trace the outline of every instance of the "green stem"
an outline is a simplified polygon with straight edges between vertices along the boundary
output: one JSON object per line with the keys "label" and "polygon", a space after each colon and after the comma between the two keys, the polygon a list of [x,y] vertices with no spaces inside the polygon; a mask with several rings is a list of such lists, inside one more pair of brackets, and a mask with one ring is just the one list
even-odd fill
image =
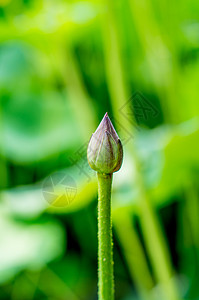
{"label": "green stem", "polygon": [[113,263],[112,242],[112,232],[111,209],[111,192],[112,178],[112,174],[102,174],[98,173],[98,300],[114,300],[114,290],[113,267]]}

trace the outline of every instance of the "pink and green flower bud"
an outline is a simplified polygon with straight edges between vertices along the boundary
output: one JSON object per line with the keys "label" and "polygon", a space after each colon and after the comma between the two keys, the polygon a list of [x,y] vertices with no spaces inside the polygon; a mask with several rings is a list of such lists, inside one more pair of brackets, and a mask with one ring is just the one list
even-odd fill
{"label": "pink and green flower bud", "polygon": [[106,113],[98,127],[96,131],[92,135],[88,145],[87,154],[88,162],[91,168],[100,173],[111,174],[119,170],[122,164],[123,156],[123,150],[121,142],[109,118],[107,113]]}

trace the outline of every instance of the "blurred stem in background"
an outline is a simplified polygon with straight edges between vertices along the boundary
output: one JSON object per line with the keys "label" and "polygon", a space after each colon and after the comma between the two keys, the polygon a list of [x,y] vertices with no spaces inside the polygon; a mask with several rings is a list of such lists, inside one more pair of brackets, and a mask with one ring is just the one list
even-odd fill
{"label": "blurred stem in background", "polygon": [[113,213],[113,225],[125,258],[131,275],[135,284],[137,290],[143,299],[150,300],[154,299],[152,295],[152,290],[154,286],[153,280],[150,273],[146,259],[144,251],[136,232],[131,222],[131,217],[128,212],[124,212],[120,210],[120,212],[115,214],[115,219]]}
{"label": "blurred stem in background", "polygon": [[0,157],[0,189],[4,189],[8,187],[8,173],[6,159],[3,155],[2,151]]}
{"label": "blurred stem in background", "polygon": [[[139,161],[137,157],[131,140],[127,145],[127,150],[131,153],[132,161],[132,168],[135,164],[136,174],[136,184],[140,193],[140,220],[144,238],[155,276],[159,285],[160,283],[161,293],[161,299],[174,300],[178,300],[180,299],[177,288],[172,278],[173,274],[171,261],[168,248],[160,225],[157,218],[144,187],[143,180],[139,165]],[[102,29],[106,72],[108,87],[112,102],[114,114],[117,119],[121,120],[121,115],[119,111],[122,106],[127,100],[127,91],[124,77],[124,73],[121,56],[119,36],[117,30],[118,25],[114,13],[114,5],[112,0],[109,0],[107,6],[107,10],[102,17]],[[124,124],[124,128],[128,129],[131,133],[133,131],[133,127],[128,121],[122,120],[122,124]],[[127,114],[128,112],[129,108],[127,108]]]}
{"label": "blurred stem in background", "polygon": [[191,239],[192,239],[194,247],[199,250],[199,236],[198,232],[199,224],[199,220],[198,216],[199,212],[199,204],[196,186],[195,186],[194,182],[192,182],[191,183],[190,178],[194,178],[194,175],[193,177],[191,173],[189,178],[186,178],[186,181],[184,185],[185,203],[185,207],[184,212],[185,210],[188,220],[189,226]]}
{"label": "blurred stem in background", "polygon": [[141,47],[143,53],[146,57],[151,76],[153,79],[154,87],[160,99],[162,106],[165,120],[170,123],[177,123],[180,119],[180,112],[181,112],[178,108],[178,104],[177,99],[179,98],[177,94],[176,86],[177,72],[177,67],[175,61],[175,55],[173,58],[173,50],[171,54],[168,48],[165,40],[162,39],[161,31],[159,27],[156,23],[155,17],[151,2],[147,0],[140,1],[130,0],[129,3],[133,22],[135,26],[138,37],[140,41]]}
{"label": "blurred stem in background", "polygon": [[31,300],[35,298],[35,295],[38,288],[38,284],[40,277],[40,271],[37,272],[33,273],[26,272],[25,275],[26,276],[20,276],[16,278],[12,286],[12,292],[10,296],[10,300],[13,300],[20,299],[20,291],[19,286],[23,287],[28,281],[28,290],[26,285],[26,291],[24,291],[25,297],[28,299],[26,300]]}
{"label": "blurred stem in background", "polygon": [[[198,287],[199,265],[199,237],[198,232],[199,220],[198,218],[199,210],[198,191],[197,186],[195,181],[194,183],[194,174],[190,171],[184,182],[184,186],[182,189],[182,199],[179,203],[178,216],[178,239],[183,241],[183,243],[179,243],[178,246],[181,251],[181,257],[180,262],[183,275],[184,274],[187,281],[184,288],[184,294],[191,299],[197,299]],[[187,279],[191,277],[191,280]]]}
{"label": "blurred stem in background", "polygon": [[[51,60],[53,64],[54,69],[58,71],[58,75],[60,73],[62,74],[62,78],[67,87],[68,99],[70,103],[76,119],[77,125],[81,132],[83,142],[87,141],[91,131],[93,133],[97,123],[95,115],[95,110],[90,98],[85,88],[78,65],[74,57],[73,52],[69,43],[67,43],[64,45],[58,40],[54,45],[54,49],[53,54]],[[62,63],[65,62],[65,64]]]}
{"label": "blurred stem in background", "polygon": [[81,76],[81,72],[79,70],[73,55],[70,45],[68,45],[65,49],[65,54],[67,66],[65,71],[66,73],[67,84],[67,88],[69,92],[69,97],[71,100],[72,105],[74,112],[76,115],[76,120],[78,120],[79,124],[79,128],[84,128],[85,132],[84,136],[88,138],[88,135],[90,135],[90,132],[88,132],[88,128],[93,132],[96,127],[97,122],[96,121],[95,114],[95,110],[91,100],[84,87]]}
{"label": "blurred stem in background", "polygon": [[4,131],[2,127],[3,127],[3,113],[0,106],[0,132],[2,133],[1,137],[0,146],[0,190],[8,187],[8,175],[7,162],[4,149],[4,138],[3,133]]}
{"label": "blurred stem in background", "polygon": [[[31,272],[26,272],[26,276],[33,286],[33,293],[35,289],[39,289],[42,293],[48,297],[52,297],[53,294],[57,295],[56,294],[56,289],[58,289],[60,294],[63,298],[64,299],[76,300],[80,300],[80,297],[65,283],[63,279],[59,277],[56,273],[47,266],[46,267],[40,274],[39,272],[39,274]],[[32,299],[34,299],[34,293],[33,295]],[[48,285],[50,284],[48,283],[54,283],[52,284]],[[48,280],[45,279],[48,278]],[[11,299],[14,300],[14,298]]]}

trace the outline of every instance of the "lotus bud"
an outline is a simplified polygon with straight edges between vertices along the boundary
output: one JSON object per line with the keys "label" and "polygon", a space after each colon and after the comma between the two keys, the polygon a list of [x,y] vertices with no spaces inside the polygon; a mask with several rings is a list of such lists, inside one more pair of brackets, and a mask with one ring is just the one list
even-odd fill
{"label": "lotus bud", "polygon": [[96,131],[92,135],[89,142],[87,152],[87,156],[90,167],[99,173],[110,174],[119,170],[122,164],[123,156],[123,150],[121,142],[115,130],[111,121],[106,113],[103,118]]}

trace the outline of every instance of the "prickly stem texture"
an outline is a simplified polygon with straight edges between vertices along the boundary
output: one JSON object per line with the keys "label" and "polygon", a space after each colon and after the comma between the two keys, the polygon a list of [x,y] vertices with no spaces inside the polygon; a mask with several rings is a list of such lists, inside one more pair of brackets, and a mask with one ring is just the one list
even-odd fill
{"label": "prickly stem texture", "polygon": [[102,174],[98,173],[98,300],[114,300],[114,288],[113,265],[113,253],[112,249],[113,245],[112,240],[112,231],[111,208],[111,194],[112,178],[112,174]]}

